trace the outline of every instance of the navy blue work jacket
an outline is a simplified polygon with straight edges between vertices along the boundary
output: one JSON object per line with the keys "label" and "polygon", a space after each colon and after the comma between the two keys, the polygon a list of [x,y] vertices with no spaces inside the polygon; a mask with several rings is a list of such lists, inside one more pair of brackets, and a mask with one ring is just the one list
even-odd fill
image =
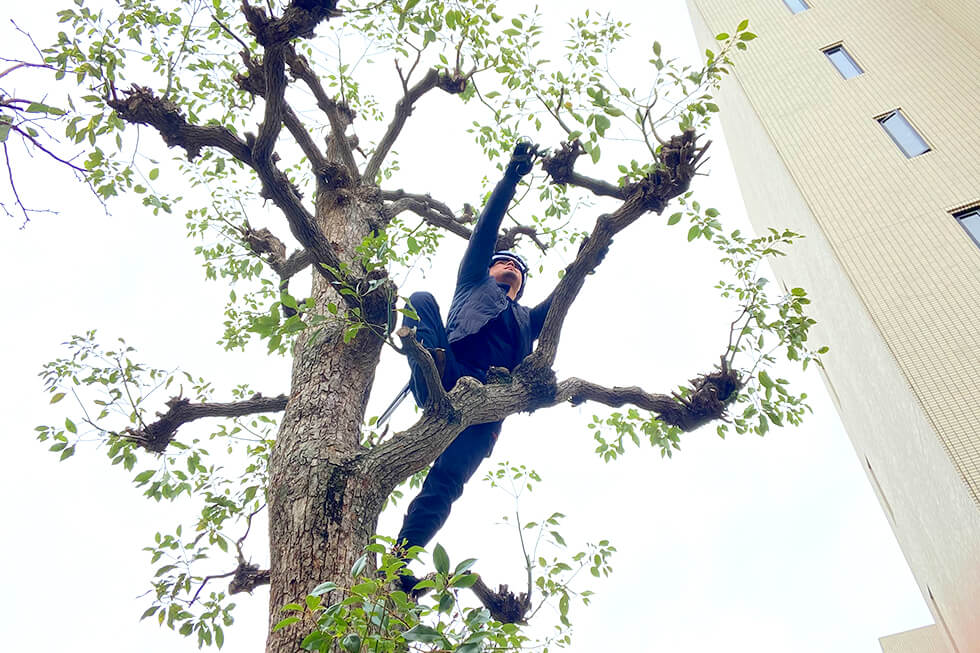
{"label": "navy blue work jacket", "polygon": [[[506,172],[503,179],[497,184],[474,229],[459,268],[455,292],[449,311],[447,330],[450,343],[459,341],[478,332],[507,308],[510,301],[504,289],[489,274],[490,260],[493,255],[499,229],[507,207],[514,195],[519,177],[510,172]],[[519,342],[515,344],[519,351],[518,361],[530,354],[543,325],[551,300],[551,295],[532,310],[513,301],[513,311],[520,335]]]}

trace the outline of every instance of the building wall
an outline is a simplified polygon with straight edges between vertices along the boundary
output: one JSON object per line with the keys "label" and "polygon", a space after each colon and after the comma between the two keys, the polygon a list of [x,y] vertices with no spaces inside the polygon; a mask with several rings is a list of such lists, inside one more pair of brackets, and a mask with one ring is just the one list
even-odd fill
{"label": "building wall", "polygon": [[947,650],[937,626],[933,625],[920,628],[889,636],[880,638],[880,642],[883,653],[945,653]]}
{"label": "building wall", "polygon": [[[734,76],[720,92],[721,118],[749,215],[757,229],[785,225],[808,236],[789,256],[772,262],[777,274],[787,285],[806,287],[812,296],[818,343],[831,345],[825,377],[848,432],[941,632],[951,637],[959,652],[980,651],[980,508],[980,405],[973,396],[980,366],[980,251],[948,211],[980,200],[980,52],[928,5],[959,6],[952,0],[864,0],[857,11],[852,0],[811,0],[812,9],[793,16],[780,0],[688,0],[701,45],[714,48],[713,33],[732,30],[745,17],[759,37],[738,59]],[[907,160],[874,118],[900,107],[934,149],[921,156]],[[844,81],[820,49],[841,41],[866,73]]]}
{"label": "building wall", "polygon": [[972,44],[974,48],[980,46],[980,3],[958,0],[928,0],[927,5],[949,28],[958,33],[963,39]]}

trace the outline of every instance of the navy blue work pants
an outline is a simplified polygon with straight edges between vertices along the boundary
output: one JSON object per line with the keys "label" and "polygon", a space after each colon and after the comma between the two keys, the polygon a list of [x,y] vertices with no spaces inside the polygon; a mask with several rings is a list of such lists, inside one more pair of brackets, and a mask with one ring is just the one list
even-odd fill
{"label": "navy blue work pants", "polygon": [[[398,538],[399,542],[406,541],[406,547],[427,545],[449,516],[452,503],[461,496],[464,485],[475,472],[484,458],[490,455],[500,430],[501,422],[470,425],[460,433],[444,452],[436,459],[424,482],[420,493],[409,506]],[[442,378],[443,386],[449,391],[461,376],[472,376],[482,379],[486,374],[478,370],[471,370],[457,360],[453,354],[436,300],[430,293],[421,292],[412,294],[409,300],[419,319],[405,317],[403,325],[416,328],[416,339],[427,349],[441,348],[446,352],[446,365]],[[412,370],[411,388],[418,404],[423,405],[428,395],[424,381],[415,364],[409,363]]]}

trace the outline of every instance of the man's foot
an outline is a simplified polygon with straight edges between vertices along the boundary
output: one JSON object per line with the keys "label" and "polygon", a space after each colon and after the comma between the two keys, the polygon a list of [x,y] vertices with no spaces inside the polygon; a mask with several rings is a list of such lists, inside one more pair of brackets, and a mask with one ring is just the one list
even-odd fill
{"label": "man's foot", "polygon": [[[409,598],[416,601],[427,593],[432,588],[426,587],[416,590],[415,586],[421,581],[411,574],[404,574],[399,576],[398,580],[401,590],[405,592]],[[422,580],[430,580],[432,576],[431,574],[424,577]]]}

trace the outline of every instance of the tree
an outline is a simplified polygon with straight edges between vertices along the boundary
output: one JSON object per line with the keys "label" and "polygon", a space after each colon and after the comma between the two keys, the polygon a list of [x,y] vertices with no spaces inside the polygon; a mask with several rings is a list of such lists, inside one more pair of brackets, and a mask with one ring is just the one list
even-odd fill
{"label": "tree", "polygon": [[[465,426],[572,401],[636,407],[594,420],[600,455],[608,460],[623,453],[625,439],[647,439],[667,456],[678,447],[680,433],[729,416],[734,430],[764,433],[771,423],[798,422],[805,405],[764,370],[777,350],[805,364],[813,357],[806,347],[805,293],[799,288],[771,301],[754,267],[797,235],[778,231],[756,239],[724,232],[713,209],[703,209],[688,189],[708,147],[697,136],[716,110],[709,92],[732,64],[729,53],[753,39],[744,21],[697,70],[664,58],[655,42],[650,63],[655,82],[649,95],[618,84],[604,63],[627,26],[594,14],[574,21],[567,62],[554,67],[534,54],[543,33],[536,15],[521,14],[507,21],[490,2],[408,2],[358,7],[307,1],[263,8],[251,5],[127,2],[110,12],[82,5],[60,14],[71,29],[49,50],[47,62],[89,89],[65,133],[93,147],[85,163],[92,185],[106,199],[129,189],[155,211],[171,212],[180,199],[155,190],[159,167],[143,170],[127,155],[131,125],[146,125],[187,156],[180,168],[191,185],[209,189],[202,204],[186,211],[192,236],[212,234],[216,241],[199,246],[210,276],[233,283],[223,342],[228,349],[243,347],[256,336],[268,340],[268,351],[294,355],[290,393],[267,399],[239,386],[229,401],[215,401],[207,381],[141,365],[127,346],[105,349],[91,333],[72,339],[69,355],[48,365],[43,375],[56,402],[76,386],[104,391],[77,419],[37,431],[63,459],[73,455],[80,429],[103,438],[111,461],[131,469],[151,463],[134,479],[152,499],[169,499],[188,493],[206,502],[194,535],[163,534],[152,548],[155,561],[177,550],[189,559],[157,568],[156,600],[147,613],[202,641],[219,643],[228,605],[191,563],[221,549],[233,558],[231,593],[271,583],[270,627],[281,621],[280,608],[299,602],[320,582],[346,579],[352,566],[374,574],[374,556],[364,557],[384,502],[400,484],[423,470]],[[433,256],[442,231],[468,238],[474,210],[455,211],[425,193],[390,189],[398,168],[392,148],[423,99],[438,91],[458,96],[474,120],[473,134],[490,161],[499,160],[527,124],[554,146],[532,187],[541,203],[530,224],[517,224],[502,234],[501,248],[529,241],[543,253],[574,244],[579,251],[555,287],[555,299],[536,351],[517,370],[503,371],[487,386],[464,380],[450,393],[434,391],[417,424],[399,433],[375,433],[365,409],[382,348],[388,343],[435,372],[431,359],[406,331],[391,339],[401,304],[389,270],[418,256]],[[740,305],[717,370],[699,376],[672,394],[655,395],[636,388],[606,388],[577,378],[558,380],[552,369],[565,315],[616,234],[647,213],[662,213],[675,198],[681,210],[669,217],[668,225],[689,219],[688,240],[711,240],[734,271],[719,289]],[[385,117],[344,54],[317,67],[311,37],[338,24],[347,26],[355,43],[365,38],[377,57],[392,59],[402,88],[393,114]],[[182,424],[205,417],[230,418],[214,435],[231,446],[242,429],[256,428],[240,484],[222,476],[205,444],[176,438]],[[634,129],[637,160],[622,163],[615,183],[588,177],[575,169],[584,155],[598,165],[613,129]],[[268,504],[272,566],[267,570],[249,565],[238,530]],[[270,228],[256,228],[248,219],[259,196],[279,209],[299,247],[292,254]],[[569,225],[576,188],[611,202],[587,232]],[[268,651],[295,650],[310,631],[287,627],[270,632]],[[177,387],[190,384],[194,396],[176,395],[155,418],[156,387]],[[313,278],[309,297],[291,291],[290,280],[309,267]],[[296,94],[304,88],[324,124],[312,124]],[[244,416],[282,412],[281,422]],[[423,221],[413,229],[405,219],[409,212]],[[484,601],[502,599],[486,589]]]}

